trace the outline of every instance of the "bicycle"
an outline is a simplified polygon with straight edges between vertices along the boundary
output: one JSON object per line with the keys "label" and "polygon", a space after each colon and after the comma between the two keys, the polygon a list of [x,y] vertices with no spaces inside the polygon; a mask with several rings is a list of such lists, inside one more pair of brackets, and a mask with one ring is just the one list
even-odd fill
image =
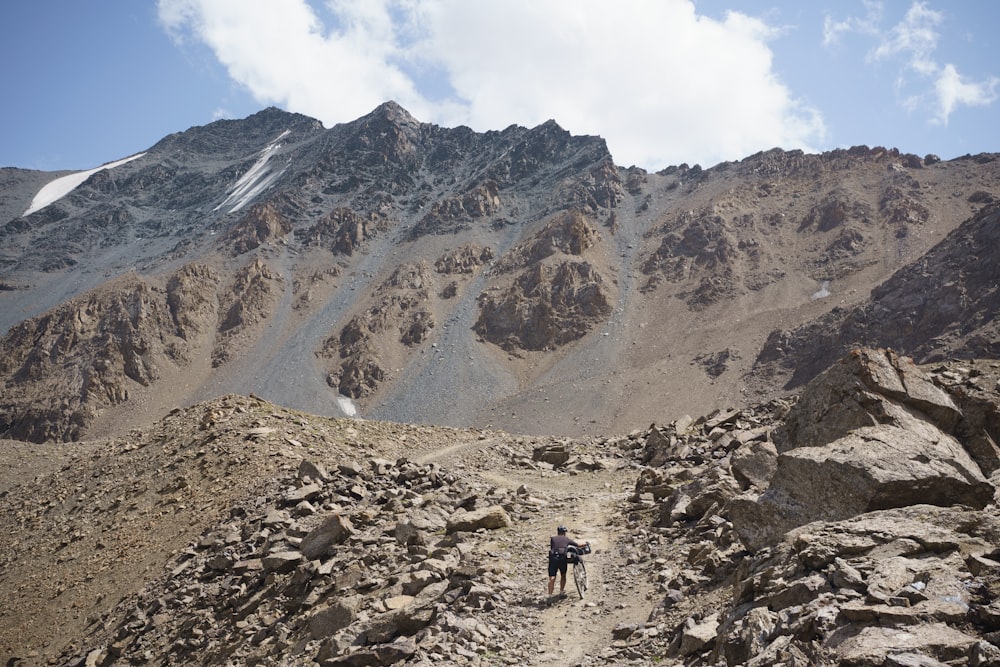
{"label": "bicycle", "polygon": [[581,599],[584,599],[588,584],[586,568],[582,556],[591,553],[591,548],[589,544],[578,547],[571,545],[567,547],[567,559],[573,563],[573,578]]}

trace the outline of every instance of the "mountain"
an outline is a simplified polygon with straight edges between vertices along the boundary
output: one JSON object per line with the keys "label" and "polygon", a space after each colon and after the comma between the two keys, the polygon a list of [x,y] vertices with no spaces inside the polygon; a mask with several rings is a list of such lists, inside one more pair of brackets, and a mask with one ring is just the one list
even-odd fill
{"label": "mountain", "polygon": [[34,442],[77,440],[154,423],[173,409],[227,394],[249,394],[311,414],[573,436],[629,431],[666,414],[700,413],[792,392],[855,344],[888,345],[921,361],[995,353],[991,276],[997,262],[989,231],[1000,189],[1000,163],[988,153],[946,161],[865,145],[816,155],[776,149],[708,168],[680,164],[655,173],[616,166],[602,138],[572,136],[554,122],[482,133],[421,123],[391,101],[358,120],[327,129],[313,119],[271,108],[242,120],[221,121],[168,136],[136,157],[91,173],[74,188],[65,186],[74,175],[0,169],[0,301],[0,434]]}

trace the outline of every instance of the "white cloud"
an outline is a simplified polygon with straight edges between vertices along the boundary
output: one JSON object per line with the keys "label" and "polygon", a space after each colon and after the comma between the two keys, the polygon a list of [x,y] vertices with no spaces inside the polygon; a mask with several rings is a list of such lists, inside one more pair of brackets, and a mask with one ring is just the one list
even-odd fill
{"label": "white cloud", "polygon": [[209,46],[234,80],[247,87],[258,101],[316,117],[328,125],[357,118],[387,99],[396,100],[420,119],[445,125],[467,124],[478,130],[501,129],[513,123],[532,126],[552,118],[573,133],[603,135],[618,164],[657,168],[681,162],[713,164],[776,146],[807,149],[821,141],[825,130],[819,113],[803,106],[775,74],[768,41],[776,35],[766,23],[732,11],[721,21],[699,15],[692,1],[512,0],[501,2],[454,0],[330,0],[320,7],[301,0],[158,0],[160,21],[180,41],[190,38]]}
{"label": "white cloud", "polygon": [[876,60],[898,55],[903,57],[909,66],[920,74],[932,75],[939,69],[933,58],[939,37],[938,28],[944,18],[940,12],[929,9],[924,2],[914,2],[906,13],[902,21],[892,28],[890,32],[882,36],[881,43],[874,49],[873,56]]}
{"label": "white cloud", "polygon": [[[864,19],[850,17],[839,22],[827,16],[824,26],[824,45],[830,45],[837,42],[842,34],[853,32],[874,37],[878,42],[868,56],[872,61],[890,61],[898,63],[901,68],[895,80],[895,89],[902,105],[908,112],[925,109],[933,123],[947,125],[950,115],[960,106],[984,106],[996,101],[996,90],[999,80],[991,76],[981,81],[970,81],[961,75],[954,64],[941,65],[936,54],[941,36],[941,30],[946,18],[944,13],[931,9],[927,2],[917,1],[912,3],[900,22],[887,31],[881,28],[882,8],[881,3],[866,3],[867,14]],[[910,80],[908,73],[917,74],[917,83]]]}
{"label": "white cloud", "polygon": [[939,113],[936,120],[943,124],[947,124],[948,118],[954,109],[960,104],[970,106],[984,106],[993,103],[997,98],[996,89],[1000,81],[995,76],[981,82],[965,82],[952,64],[946,64],[941,70],[935,83]]}
{"label": "white cloud", "polygon": [[878,33],[878,27],[883,14],[883,7],[881,2],[865,0],[863,4],[866,10],[864,18],[852,16],[838,21],[828,14],[824,17],[823,36],[823,46],[830,46],[839,43],[842,35],[852,33],[873,35]]}

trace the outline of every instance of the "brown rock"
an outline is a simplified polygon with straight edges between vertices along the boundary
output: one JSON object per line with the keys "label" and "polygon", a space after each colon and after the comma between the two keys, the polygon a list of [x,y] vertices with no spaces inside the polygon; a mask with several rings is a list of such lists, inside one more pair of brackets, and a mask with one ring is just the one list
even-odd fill
{"label": "brown rock", "polygon": [[324,521],[321,525],[309,532],[298,546],[303,556],[310,560],[321,558],[330,555],[333,546],[345,542],[355,531],[349,519],[340,515],[334,515]]}
{"label": "brown rock", "polygon": [[357,598],[339,598],[330,605],[318,611],[310,617],[308,623],[310,634],[313,639],[320,639],[331,636],[340,630],[352,624],[356,620],[357,604]]}
{"label": "brown rock", "polygon": [[511,520],[504,508],[498,505],[494,505],[471,511],[459,510],[448,519],[446,533],[463,532],[473,532],[481,528],[492,530],[511,526]]}

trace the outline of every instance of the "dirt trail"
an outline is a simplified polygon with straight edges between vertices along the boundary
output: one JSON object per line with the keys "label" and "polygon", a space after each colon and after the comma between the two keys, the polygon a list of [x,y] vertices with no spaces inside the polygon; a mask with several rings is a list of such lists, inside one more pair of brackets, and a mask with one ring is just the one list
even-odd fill
{"label": "dirt trail", "polygon": [[[508,579],[522,601],[515,609],[517,624],[529,633],[517,642],[533,656],[528,665],[573,665],[598,658],[612,644],[612,631],[618,624],[644,624],[652,605],[653,584],[646,579],[629,576],[626,571],[630,550],[626,545],[622,507],[634,484],[635,471],[610,469],[592,472],[557,472],[518,467],[491,451],[494,441],[455,444],[420,456],[420,463],[437,462],[444,466],[464,468],[488,485],[518,489],[536,501],[537,512],[517,518],[512,526],[483,547],[506,564]],[[586,557],[589,585],[586,597],[581,601],[569,570],[564,598],[549,598],[546,592],[548,539],[560,523],[567,526],[572,538],[590,541],[594,552]]]}

